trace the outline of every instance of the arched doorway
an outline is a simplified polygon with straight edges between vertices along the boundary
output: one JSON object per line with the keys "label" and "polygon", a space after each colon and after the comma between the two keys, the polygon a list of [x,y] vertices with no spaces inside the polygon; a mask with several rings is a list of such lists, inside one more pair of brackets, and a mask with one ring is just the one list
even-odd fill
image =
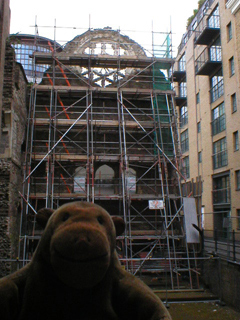
{"label": "arched doorway", "polygon": [[97,169],[95,175],[95,194],[102,195],[107,195],[114,194],[114,183],[115,173],[113,169],[109,166],[107,165],[103,165]]}

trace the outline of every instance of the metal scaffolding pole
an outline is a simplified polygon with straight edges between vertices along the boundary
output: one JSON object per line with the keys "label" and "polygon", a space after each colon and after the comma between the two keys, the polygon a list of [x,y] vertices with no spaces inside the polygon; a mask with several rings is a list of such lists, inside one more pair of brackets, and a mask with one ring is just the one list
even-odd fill
{"label": "metal scaffolding pole", "polygon": [[[43,64],[50,63],[41,83],[33,86],[31,96],[25,160],[23,207],[21,222],[21,246],[23,254],[23,263],[30,259],[32,249],[40,236],[34,233],[35,221],[26,222],[27,215],[44,203],[48,207],[55,208],[64,203],[75,199],[98,203],[119,212],[126,224],[125,234],[118,238],[122,245],[121,258],[126,269],[135,274],[158,274],[160,278],[169,275],[171,289],[180,288],[181,272],[188,272],[190,286],[193,287],[192,265],[196,268],[197,264],[191,264],[192,253],[187,244],[185,250],[177,241],[185,241],[184,229],[176,236],[175,222],[182,223],[183,213],[180,178],[181,174],[178,167],[175,133],[176,128],[172,122],[174,115],[173,92],[168,88],[161,87],[161,81],[168,83],[166,78],[162,78],[161,68],[170,68],[171,61],[158,58],[154,51],[151,59],[144,55],[142,47],[136,53],[130,39],[117,32],[115,42],[101,38],[100,46],[95,42],[94,31],[89,29],[85,35],[88,39],[89,55],[84,41],[84,48],[67,59],[67,50],[63,55],[58,54],[56,43],[49,44],[51,52],[42,52],[37,59]],[[171,182],[172,172],[176,173],[177,196],[173,194]],[[159,209],[150,209],[151,201],[162,201],[165,205]],[[104,178],[99,173],[104,165],[108,170]],[[113,56],[105,54],[107,49],[115,49]],[[32,234],[25,231],[32,226]],[[167,140],[165,136],[166,131],[170,134]],[[76,47],[77,39],[71,44]],[[55,25],[54,41],[56,36],[56,23]],[[129,56],[124,53],[129,48]],[[110,179],[108,173],[113,172]],[[96,54],[97,48],[101,53]]]}

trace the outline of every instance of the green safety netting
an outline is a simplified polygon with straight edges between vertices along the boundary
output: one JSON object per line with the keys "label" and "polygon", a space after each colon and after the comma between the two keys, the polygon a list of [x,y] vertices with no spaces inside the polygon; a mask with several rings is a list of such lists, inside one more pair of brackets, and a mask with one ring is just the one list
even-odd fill
{"label": "green safety netting", "polygon": [[[171,118],[170,111],[171,113],[171,106],[168,107],[167,95],[163,93],[164,94],[156,94],[153,102],[154,104],[155,115],[155,119],[157,122],[158,131],[157,129],[158,136],[158,140],[155,132],[155,142],[159,141],[158,142],[160,147],[164,152],[168,156],[173,156],[173,142],[174,144],[170,126],[165,125],[170,124]],[[171,85],[170,81],[166,78],[164,74],[161,70],[162,66],[162,63],[155,63],[152,69],[153,75],[152,73],[153,81],[153,89],[158,90],[166,91],[171,89]],[[157,148],[155,145],[155,153],[157,153]]]}

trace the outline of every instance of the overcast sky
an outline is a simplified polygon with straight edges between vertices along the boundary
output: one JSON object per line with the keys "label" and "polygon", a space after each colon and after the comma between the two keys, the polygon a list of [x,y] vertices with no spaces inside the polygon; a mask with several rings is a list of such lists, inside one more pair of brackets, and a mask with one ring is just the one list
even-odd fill
{"label": "overcast sky", "polygon": [[[143,34],[151,34],[151,31],[158,32],[172,32],[173,47],[177,48],[186,29],[187,18],[193,14],[193,10],[197,8],[198,0],[147,0],[143,1],[131,0],[121,0],[117,1],[111,0],[67,0],[63,1],[59,0],[10,0],[11,16],[11,33],[26,33],[35,34],[34,22],[37,22],[39,35],[54,39],[61,43],[69,41],[77,35],[82,33],[89,28],[103,28],[108,26],[115,30],[119,30],[135,40],[144,47],[146,41]],[[56,23],[56,33],[53,28]],[[142,34],[142,38],[138,35]]]}

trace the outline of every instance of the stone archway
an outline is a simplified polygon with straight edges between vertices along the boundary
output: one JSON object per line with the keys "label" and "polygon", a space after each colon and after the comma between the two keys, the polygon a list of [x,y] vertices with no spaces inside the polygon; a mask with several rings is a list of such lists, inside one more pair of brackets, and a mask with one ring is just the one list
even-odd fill
{"label": "stone archway", "polygon": [[113,169],[109,166],[105,164],[104,164],[97,169],[95,175],[95,194],[102,195],[108,195],[113,194],[115,193],[114,188],[114,183],[115,173]]}

